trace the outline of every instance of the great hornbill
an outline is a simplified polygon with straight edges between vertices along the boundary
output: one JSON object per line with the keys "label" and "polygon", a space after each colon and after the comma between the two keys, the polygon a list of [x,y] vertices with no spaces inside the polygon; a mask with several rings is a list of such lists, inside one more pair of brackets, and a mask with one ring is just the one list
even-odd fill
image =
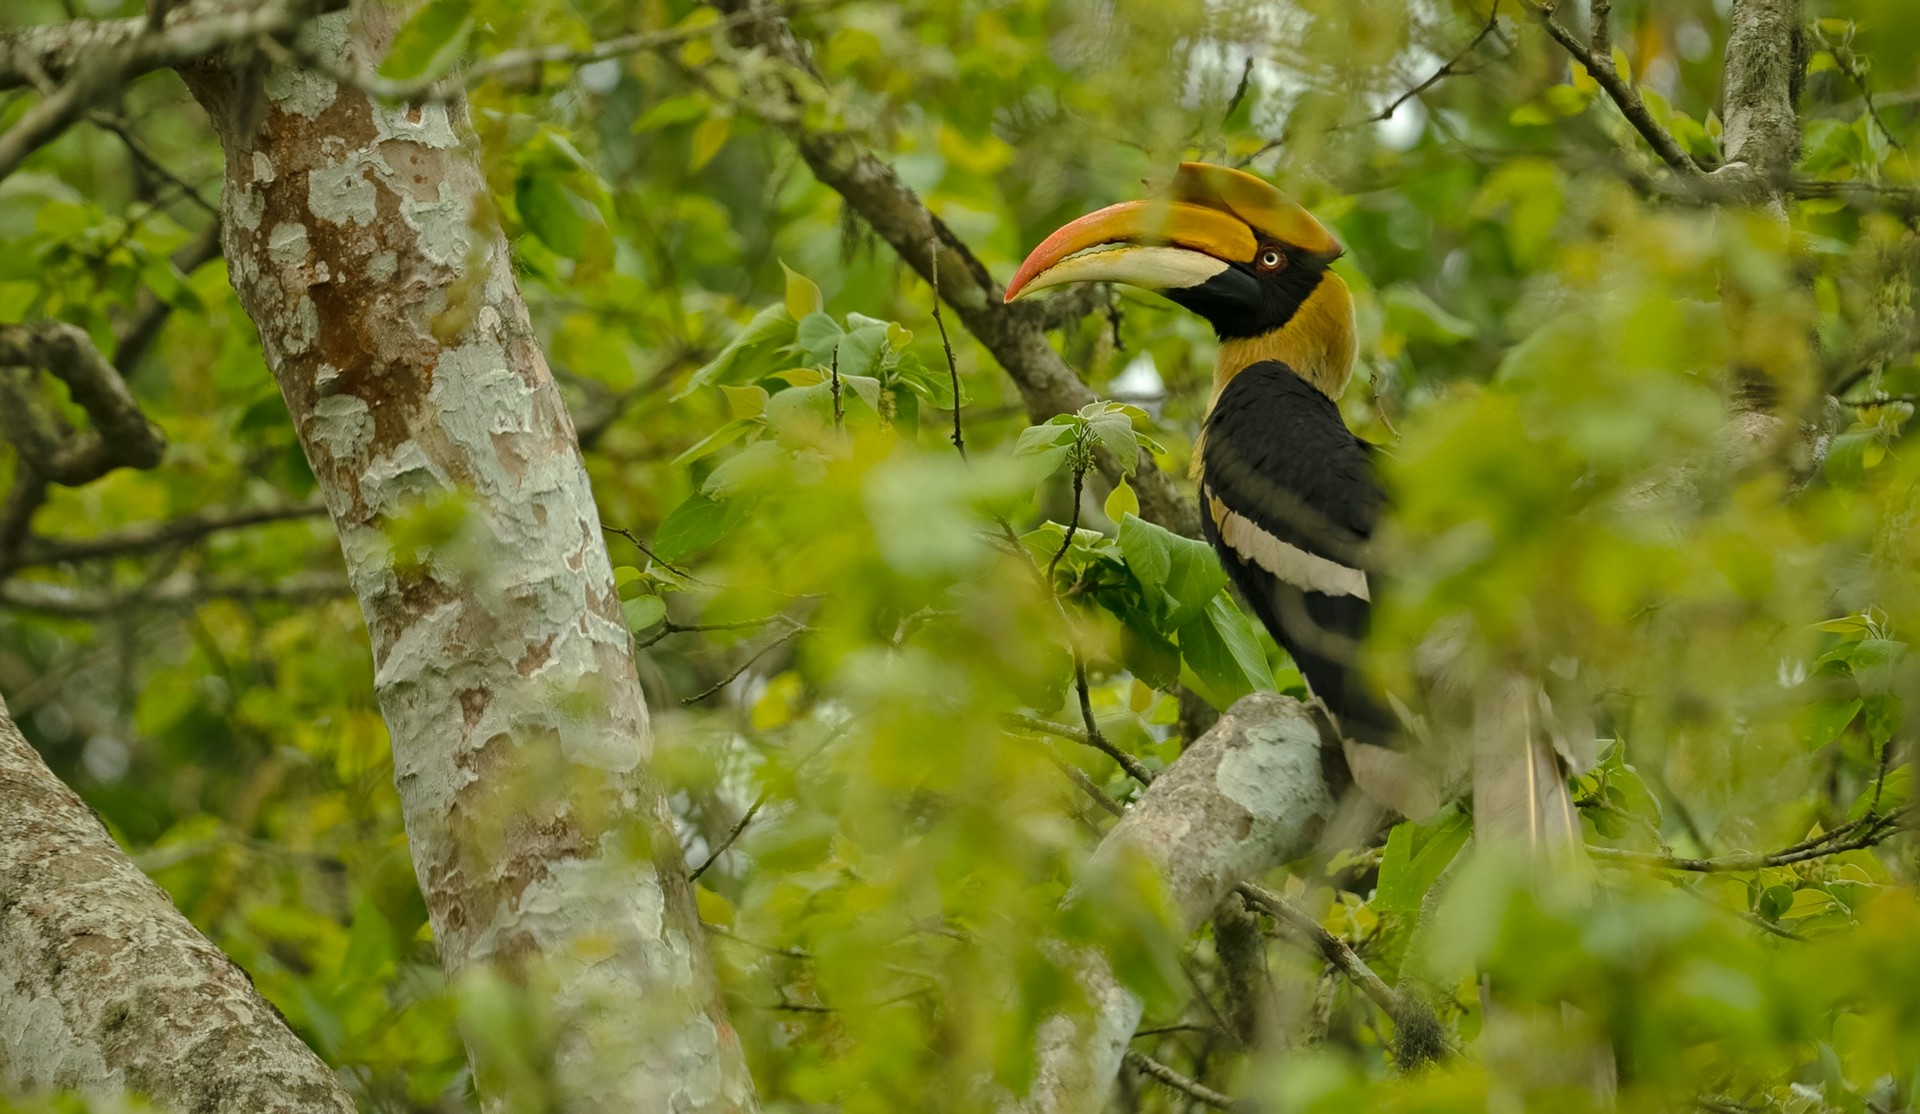
{"label": "great hornbill", "polygon": [[[1438,776],[1397,752],[1408,732],[1367,686],[1355,659],[1369,624],[1373,576],[1367,550],[1386,503],[1374,470],[1373,448],[1349,431],[1335,403],[1349,381],[1355,350],[1353,301],[1347,284],[1329,267],[1345,249],[1311,214],[1273,186],[1243,171],[1187,162],[1155,196],[1102,208],[1055,231],[1025,259],[1006,291],[1007,300],[1068,283],[1108,280],[1156,292],[1209,321],[1220,340],[1211,401],[1194,457],[1203,530],[1246,602],[1292,659],[1351,744],[1346,749],[1357,782],[1383,803],[1413,814],[1432,806]],[[1579,833],[1561,765],[1533,714],[1533,696],[1503,682],[1491,696],[1474,701],[1480,727],[1496,719],[1513,749],[1475,756],[1476,815],[1512,833],[1556,843]]]}

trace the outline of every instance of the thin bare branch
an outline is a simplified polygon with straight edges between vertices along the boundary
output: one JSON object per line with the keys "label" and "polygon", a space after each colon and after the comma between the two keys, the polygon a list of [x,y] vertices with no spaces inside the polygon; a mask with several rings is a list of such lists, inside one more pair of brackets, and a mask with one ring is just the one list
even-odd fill
{"label": "thin bare branch", "polygon": [[1334,130],[1344,130],[1370,123],[1377,123],[1390,119],[1407,101],[1420,97],[1444,80],[1453,76],[1463,76],[1477,72],[1480,67],[1465,68],[1463,64],[1497,30],[1500,5],[1500,0],[1494,0],[1485,23],[1474,37],[1426,78],[1398,96],[1383,109],[1367,117],[1342,125]]}
{"label": "thin bare branch", "polygon": [[1172,1068],[1133,1049],[1128,1049],[1124,1055],[1124,1062],[1130,1067],[1208,1107],[1225,1110],[1242,1110],[1247,1108],[1232,1097],[1207,1087]]}
{"label": "thin bare branch", "polygon": [[146,17],[106,22],[82,21],[28,29],[0,36],[0,90],[30,85],[43,89],[43,95],[0,139],[0,180],[12,173],[26,157],[62,133],[94,105],[133,78],[152,71],[185,64],[241,42],[291,36],[311,16],[345,6],[345,0],[273,0],[252,6],[223,5],[209,1],[180,6],[156,28]]}
{"label": "thin bare branch", "polygon": [[19,568],[135,556],[170,547],[194,544],[218,533],[266,524],[326,516],[327,508],[318,502],[228,511],[207,511],[87,539],[34,538],[24,544],[10,567]]}
{"label": "thin bare branch", "polygon": [[[1620,75],[1613,62],[1610,47],[1604,52],[1581,42],[1567,26],[1555,17],[1555,4],[1541,0],[1528,0],[1532,10],[1550,36],[1558,43],[1583,67],[1664,163],[1684,179],[1702,177],[1706,171],[1653,116],[1633,86]],[[1602,4],[1596,14],[1604,17],[1605,8]],[[1595,26],[1604,24],[1603,17]]]}
{"label": "thin bare branch", "polygon": [[1345,942],[1325,929],[1319,922],[1282,895],[1250,882],[1239,885],[1237,891],[1256,907],[1305,937],[1315,949],[1392,1019],[1396,1028],[1395,1051],[1403,1067],[1413,1067],[1445,1056],[1450,1051],[1445,1032],[1431,1009],[1423,1002],[1388,985]]}
{"label": "thin bare branch", "polygon": [[1790,865],[1846,852],[1874,847],[1912,826],[1913,810],[1905,809],[1885,815],[1870,816],[1777,852],[1736,854],[1712,858],[1692,858],[1589,845],[1588,852],[1598,860],[1643,865],[1665,870],[1699,872],[1743,872]]}
{"label": "thin bare branch", "polygon": [[0,585],[0,608],[74,619],[101,619],[143,609],[191,609],[210,602],[228,600],[251,603],[302,603],[350,597],[352,590],[344,577],[335,575],[294,578],[282,582],[234,581],[210,581],[182,575],[121,592],[92,592],[42,582],[16,580]]}
{"label": "thin bare branch", "polygon": [[1009,724],[1021,729],[1054,736],[1091,747],[1110,757],[1132,777],[1143,785],[1150,784],[1154,778],[1154,772],[1141,763],[1139,759],[1113,744],[1100,733],[1090,734],[1082,729],[1022,713],[1011,713],[1005,718]]}
{"label": "thin bare branch", "polygon": [[727,675],[699,693],[682,699],[682,705],[692,705],[713,696],[737,679],[764,656],[806,630],[805,626],[791,620],[785,620],[793,625],[757,650]]}

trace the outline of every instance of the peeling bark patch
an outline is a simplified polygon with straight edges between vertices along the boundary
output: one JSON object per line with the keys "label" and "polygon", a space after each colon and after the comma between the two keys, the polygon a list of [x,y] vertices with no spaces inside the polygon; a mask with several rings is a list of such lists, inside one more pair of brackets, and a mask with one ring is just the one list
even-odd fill
{"label": "peeling bark patch", "polygon": [[471,688],[462,691],[459,696],[465,727],[471,730],[478,721],[491,701],[491,693],[485,688]]}
{"label": "peeling bark patch", "polygon": [[516,669],[522,677],[530,677],[549,661],[552,655],[552,648],[558,635],[549,635],[544,640],[528,646],[526,651],[516,663]]}
{"label": "peeling bark patch", "polygon": [[364,164],[353,162],[341,165],[316,168],[308,172],[308,204],[313,216],[337,224],[372,224],[377,214],[375,187]]}

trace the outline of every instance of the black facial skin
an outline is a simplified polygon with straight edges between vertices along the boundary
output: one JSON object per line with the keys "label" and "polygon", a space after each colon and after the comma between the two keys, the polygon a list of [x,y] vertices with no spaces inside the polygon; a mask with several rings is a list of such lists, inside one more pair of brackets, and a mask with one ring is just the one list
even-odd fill
{"label": "black facial skin", "polygon": [[[1221,341],[1265,335],[1285,325],[1320,282],[1327,265],[1292,254],[1278,271],[1263,272],[1252,262],[1233,262],[1227,270],[1194,287],[1160,291],[1166,298],[1208,320]],[[1262,253],[1272,245],[1262,245]]]}

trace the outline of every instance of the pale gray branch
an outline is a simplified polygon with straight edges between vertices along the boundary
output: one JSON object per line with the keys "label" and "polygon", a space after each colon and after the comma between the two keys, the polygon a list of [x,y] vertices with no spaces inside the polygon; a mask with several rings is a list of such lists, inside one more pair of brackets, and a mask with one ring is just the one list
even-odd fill
{"label": "pale gray branch", "polygon": [[[1135,858],[1152,866],[1164,882],[1179,932],[1194,932],[1236,883],[1308,854],[1331,816],[1336,798],[1322,770],[1322,739],[1308,707],[1290,698],[1262,693],[1243,698],[1153,783],[1104,838],[1082,875],[1092,879]],[[1039,1066],[1031,1093],[1002,1105],[1035,1114],[1095,1108],[1114,1080],[1141,1015],[1141,1002],[1121,985],[1105,955],[1085,950],[1074,957],[1085,998],[1093,1007],[1092,1017],[1055,1016],[1041,1027],[1039,1039]]]}
{"label": "pale gray branch", "polygon": [[181,916],[168,897],[129,860],[85,803],[51,773],[0,703],[0,906],[0,1093],[68,1091],[107,1095],[136,1090],[166,1109],[224,1114],[352,1114],[354,1105],[331,1070],[289,1030],[282,1016],[255,991],[248,976]]}

